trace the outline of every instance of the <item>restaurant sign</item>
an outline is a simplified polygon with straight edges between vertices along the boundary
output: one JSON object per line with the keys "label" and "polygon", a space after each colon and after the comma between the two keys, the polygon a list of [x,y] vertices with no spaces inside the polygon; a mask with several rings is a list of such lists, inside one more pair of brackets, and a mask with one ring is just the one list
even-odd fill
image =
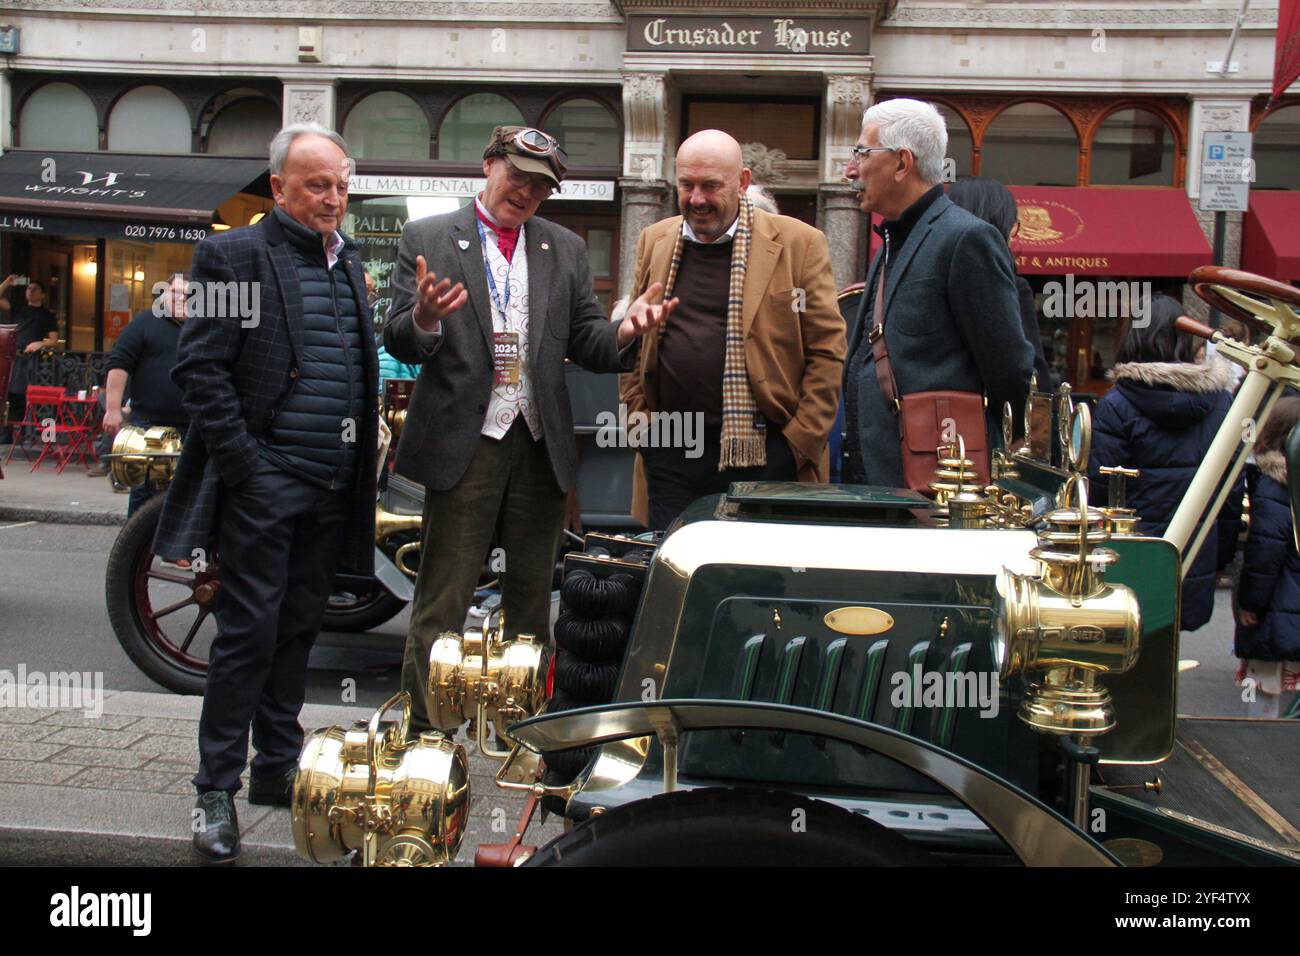
{"label": "restaurant sign", "polygon": [[716,16],[664,16],[632,15],[627,18],[627,46],[629,51],[680,53],[780,53],[863,56],[869,54],[870,20],[849,18],[737,16],[724,18]]}

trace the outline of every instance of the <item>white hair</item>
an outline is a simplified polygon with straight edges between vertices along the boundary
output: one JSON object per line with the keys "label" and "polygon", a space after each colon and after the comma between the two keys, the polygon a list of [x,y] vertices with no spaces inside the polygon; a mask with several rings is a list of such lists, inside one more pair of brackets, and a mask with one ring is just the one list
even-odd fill
{"label": "white hair", "polygon": [[751,199],[755,207],[773,214],[780,214],[775,197],[769,189],[755,182],[751,182],[746,191],[747,196]]}
{"label": "white hair", "polygon": [[270,172],[275,175],[282,175],[284,165],[293,142],[302,135],[314,135],[322,137],[337,145],[347,156],[349,153],[347,144],[340,134],[316,122],[303,122],[284,127],[274,136],[269,145],[269,162]]}
{"label": "white hair", "polygon": [[945,122],[933,104],[913,99],[899,98],[877,103],[863,112],[863,127],[874,125],[878,127],[880,145],[897,149],[906,148],[915,156],[919,176],[928,184],[937,184],[943,179],[943,162],[946,154],[948,138]]}

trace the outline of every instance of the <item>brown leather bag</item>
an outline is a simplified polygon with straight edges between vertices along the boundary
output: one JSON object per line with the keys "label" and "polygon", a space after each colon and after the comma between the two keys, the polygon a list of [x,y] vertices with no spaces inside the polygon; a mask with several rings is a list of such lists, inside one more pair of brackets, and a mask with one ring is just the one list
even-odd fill
{"label": "brown leather bag", "polygon": [[536,852],[538,846],[522,844],[522,839],[531,821],[538,803],[538,797],[530,791],[514,834],[509,842],[502,844],[480,844],[476,852],[475,867],[516,867]]}
{"label": "brown leather bag", "polygon": [[885,286],[885,269],[882,264],[874,300],[872,324],[869,334],[879,383],[898,420],[904,485],[914,491],[930,495],[941,448],[957,444],[955,436],[960,435],[965,446],[966,458],[973,461],[979,484],[988,484],[990,471],[984,396],[978,392],[947,390],[920,392],[900,396],[889,362],[883,326],[883,309]]}

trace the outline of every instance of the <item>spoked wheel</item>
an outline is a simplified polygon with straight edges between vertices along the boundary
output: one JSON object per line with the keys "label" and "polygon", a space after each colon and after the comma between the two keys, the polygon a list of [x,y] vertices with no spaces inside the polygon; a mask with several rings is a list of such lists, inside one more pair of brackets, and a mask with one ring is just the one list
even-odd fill
{"label": "spoked wheel", "polygon": [[203,694],[208,666],[208,654],[217,629],[213,614],[219,590],[215,557],[200,571],[163,562],[152,552],[152,543],[165,497],[160,493],[149,500],[124,525],[113,546],[107,566],[106,594],[110,621],[117,638],[126,653],[147,676],[176,693]]}
{"label": "spoked wheel", "polygon": [[669,793],[630,803],[594,817],[545,846],[525,862],[525,866],[867,866],[934,864],[931,857],[888,828],[835,805],[786,792],[714,788]]}

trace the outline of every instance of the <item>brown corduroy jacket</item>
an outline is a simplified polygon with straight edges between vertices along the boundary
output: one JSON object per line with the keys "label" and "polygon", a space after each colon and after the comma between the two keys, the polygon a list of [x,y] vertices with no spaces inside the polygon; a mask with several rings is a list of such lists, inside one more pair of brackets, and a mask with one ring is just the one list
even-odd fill
{"label": "brown corduroy jacket", "polygon": [[[800,220],[756,210],[744,285],[742,314],[746,364],[751,390],[761,413],[780,426],[799,463],[798,481],[825,482],[829,476],[828,439],[837,415],[845,350],[845,325],[838,307],[826,236]],[[683,217],[675,216],[643,230],[638,242],[634,299],[655,282],[665,283]],[[637,368],[621,376],[621,397],[629,413],[658,411],[657,379],[658,363],[657,337],[652,334],[643,338]],[[645,522],[647,503],[642,459],[638,454],[633,494],[633,514]]]}

